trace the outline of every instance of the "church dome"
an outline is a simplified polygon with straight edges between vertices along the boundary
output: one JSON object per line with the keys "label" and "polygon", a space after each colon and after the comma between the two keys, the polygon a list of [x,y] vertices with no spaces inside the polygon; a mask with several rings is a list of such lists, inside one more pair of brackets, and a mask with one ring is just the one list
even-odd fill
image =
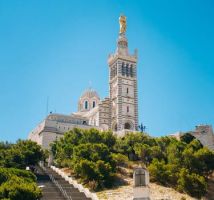
{"label": "church dome", "polygon": [[88,98],[92,99],[91,98],[95,97],[99,99],[99,97],[98,93],[94,90],[90,88],[91,89],[88,89],[84,92],[80,98],[81,99]]}
{"label": "church dome", "polygon": [[91,89],[87,89],[81,96],[78,103],[78,111],[82,112],[89,111],[97,106],[100,102],[100,98],[97,92],[94,90],[90,88]]}

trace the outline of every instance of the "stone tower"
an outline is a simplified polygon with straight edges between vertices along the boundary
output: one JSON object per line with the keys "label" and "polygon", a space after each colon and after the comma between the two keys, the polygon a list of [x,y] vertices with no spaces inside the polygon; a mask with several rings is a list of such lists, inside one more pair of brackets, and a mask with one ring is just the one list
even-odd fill
{"label": "stone tower", "polygon": [[120,29],[119,36],[117,43],[117,48],[115,53],[109,56],[108,60],[109,70],[110,99],[110,121],[111,129],[119,134],[123,134],[127,131],[131,130],[132,131],[136,131],[138,128],[138,103],[137,80],[137,51],[135,51],[134,55],[130,55],[128,49],[128,41],[126,37],[126,16],[120,16],[119,21],[120,25]]}

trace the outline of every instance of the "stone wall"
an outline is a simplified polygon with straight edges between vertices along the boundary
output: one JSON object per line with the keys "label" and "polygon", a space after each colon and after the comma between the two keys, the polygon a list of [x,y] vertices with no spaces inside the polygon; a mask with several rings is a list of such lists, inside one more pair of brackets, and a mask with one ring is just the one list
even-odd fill
{"label": "stone wall", "polygon": [[202,144],[202,145],[207,147],[212,150],[214,150],[214,135],[213,131],[212,126],[208,125],[199,125],[198,127],[197,125],[195,130],[190,132],[193,136],[197,138]]}

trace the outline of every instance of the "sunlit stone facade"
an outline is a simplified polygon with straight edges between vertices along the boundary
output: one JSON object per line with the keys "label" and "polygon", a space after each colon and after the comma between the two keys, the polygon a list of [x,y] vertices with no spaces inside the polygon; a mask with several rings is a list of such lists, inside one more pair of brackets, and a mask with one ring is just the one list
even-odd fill
{"label": "sunlit stone facade", "polygon": [[74,128],[74,127],[88,129],[93,127],[102,130],[112,130],[116,135],[123,136],[126,132],[138,130],[138,103],[137,80],[137,50],[133,55],[129,54],[128,47],[128,41],[126,37],[126,19],[124,15],[123,17],[120,17],[120,31],[117,43],[117,47],[114,54],[109,55],[108,59],[109,71],[109,87],[110,89],[108,97],[101,100],[98,94],[95,90],[91,89],[86,90],[81,96],[78,102],[78,111],[70,115],[54,114],[48,115],[44,121],[37,126],[29,135],[29,139],[35,141],[45,148],[49,148],[49,144],[58,138],[62,137],[64,133]]}

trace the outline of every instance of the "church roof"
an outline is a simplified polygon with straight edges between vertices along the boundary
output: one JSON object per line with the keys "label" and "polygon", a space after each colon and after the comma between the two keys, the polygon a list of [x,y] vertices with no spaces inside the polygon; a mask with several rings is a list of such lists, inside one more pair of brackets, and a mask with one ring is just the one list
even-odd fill
{"label": "church roof", "polygon": [[80,98],[80,99],[85,98],[91,98],[95,97],[99,99],[100,99],[100,98],[97,92],[93,89],[90,88],[85,91],[83,93]]}

